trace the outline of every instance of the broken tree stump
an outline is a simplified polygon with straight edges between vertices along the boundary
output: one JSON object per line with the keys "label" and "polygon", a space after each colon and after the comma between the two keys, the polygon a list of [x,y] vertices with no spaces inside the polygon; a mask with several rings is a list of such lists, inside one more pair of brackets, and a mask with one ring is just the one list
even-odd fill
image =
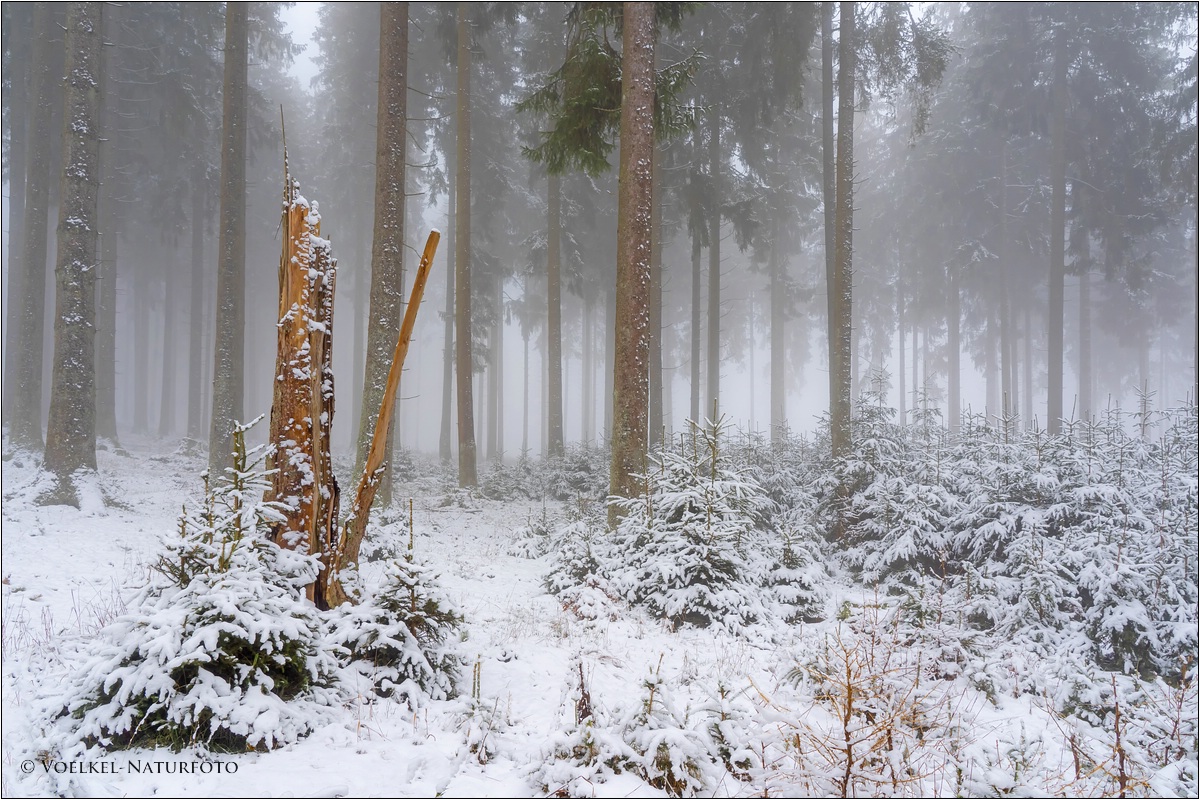
{"label": "broken tree stump", "polygon": [[[334,389],[332,365],[333,304],[337,269],[328,240],[320,238],[320,217],[315,203],[310,205],[288,173],[285,152],[285,183],[282,220],[283,243],[279,269],[280,286],[276,365],[269,437],[274,446],[272,487],[266,499],[276,502],[282,519],[275,524],[274,539],[280,546],[326,556],[335,545],[340,498],[330,456],[330,435],[334,410]],[[321,607],[328,607],[323,590],[326,582],[319,580],[307,588],[307,597]]]}

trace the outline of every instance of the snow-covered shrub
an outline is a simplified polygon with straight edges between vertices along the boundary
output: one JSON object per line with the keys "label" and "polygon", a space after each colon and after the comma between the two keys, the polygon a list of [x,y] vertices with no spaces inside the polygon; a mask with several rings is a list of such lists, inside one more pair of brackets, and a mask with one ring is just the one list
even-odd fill
{"label": "snow-covered shrub", "polygon": [[630,771],[638,756],[607,720],[603,710],[594,706],[585,681],[582,663],[577,663],[579,679],[574,706],[574,721],[571,726],[555,730],[540,763],[532,769],[533,782],[551,797],[595,797],[597,784],[608,783],[617,775]]}
{"label": "snow-covered shrub", "polygon": [[102,629],[92,657],[68,680],[62,716],[52,724],[63,734],[51,746],[102,745],[107,747],[166,746],[176,750],[193,745],[216,750],[269,749],[292,742],[312,731],[324,716],[323,707],[334,702],[335,659],[323,646],[323,624],[314,607],[303,598],[303,587],[316,579],[318,559],[278,547],[268,538],[266,524],[279,514],[259,498],[267,484],[258,468],[263,452],[245,450],[243,426],[236,429],[234,466],[228,477],[208,491],[200,513],[185,513],[149,585],[143,589],[133,609]]}
{"label": "snow-covered shrub", "polygon": [[542,496],[560,500],[579,499],[589,501],[600,501],[606,496],[609,485],[609,452],[607,447],[598,447],[581,444],[567,446],[563,455],[547,458],[542,465],[541,485]]}
{"label": "snow-covered shrub", "polygon": [[479,491],[485,497],[492,500],[505,501],[532,497],[530,487],[532,475],[527,460],[514,465],[506,465],[502,458],[494,458],[480,480]]}
{"label": "snow-covered shrub", "polygon": [[347,604],[331,611],[331,641],[346,653],[350,668],[365,677],[379,696],[389,697],[398,694],[414,707],[422,698],[443,699],[452,696],[463,660],[458,650],[462,617],[442,590],[432,569],[415,557],[411,547],[406,556],[391,563],[381,584],[374,596],[357,605]]}
{"label": "snow-covered shrub", "polygon": [[776,606],[775,616],[789,623],[804,621],[817,621],[825,616],[825,605],[828,595],[827,588],[831,580],[826,564],[822,541],[813,523],[814,511],[810,497],[807,502],[780,514],[777,523],[778,533],[759,538],[766,561],[762,582],[768,590],[768,600],[773,600]]}
{"label": "snow-covered shrub", "polygon": [[729,443],[725,448],[733,461],[746,464],[750,475],[763,489],[770,500],[780,509],[790,509],[799,504],[807,504],[813,497],[811,485],[816,477],[816,468],[824,459],[817,445],[806,438],[795,434],[785,427],[776,432],[775,440],[769,441],[760,433],[749,433]]}
{"label": "snow-covered shrub", "polygon": [[555,731],[550,738],[548,752],[543,755],[543,762],[537,765],[532,776],[536,785],[550,797],[596,797],[596,785],[610,782],[616,775],[631,771],[631,766],[639,756],[622,738],[605,724],[590,716],[570,727]]}
{"label": "snow-covered shrub", "polygon": [[610,549],[602,520],[583,506],[553,535],[550,550],[554,555],[545,580],[546,589],[556,596],[563,607],[584,619],[600,619],[616,617],[613,602],[614,591],[609,582],[607,564],[610,558]]}
{"label": "snow-covered shrub", "polygon": [[544,502],[539,515],[530,514],[525,525],[515,532],[511,555],[532,559],[541,557],[550,552],[556,523],[550,516]]}
{"label": "snow-covered shrub", "polygon": [[718,770],[711,742],[702,727],[697,727],[686,713],[681,714],[672,701],[669,689],[658,668],[642,681],[645,695],[639,708],[630,713],[621,724],[622,737],[636,755],[632,762],[635,770],[647,783],[673,797],[695,796],[714,784]]}
{"label": "snow-covered shrub", "polygon": [[765,608],[747,560],[747,550],[754,545],[754,532],[766,529],[766,519],[773,505],[745,467],[729,464],[721,457],[721,426],[714,424],[695,431],[695,437],[677,449],[663,449],[652,455],[649,473],[642,477],[647,487],[646,497],[610,498],[622,514],[613,536],[614,560],[612,584],[629,602],[646,605],[652,614],[680,623],[702,626],[717,623],[733,631],[764,616]]}

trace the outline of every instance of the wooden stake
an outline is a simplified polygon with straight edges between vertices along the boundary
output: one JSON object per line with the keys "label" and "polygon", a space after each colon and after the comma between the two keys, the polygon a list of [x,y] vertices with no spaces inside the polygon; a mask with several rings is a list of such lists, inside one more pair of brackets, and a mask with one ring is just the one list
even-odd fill
{"label": "wooden stake", "polygon": [[405,359],[409,348],[417,315],[441,233],[435,230],[429,235],[416,276],[404,317],[391,366],[389,371],[383,399],[362,476],[356,489],[350,512],[342,526],[337,546],[326,561],[325,595],[330,608],[353,601],[340,582],[340,573],[358,563],[360,550],[370,512],[378,486],[378,473],[383,464],[395,400]]}

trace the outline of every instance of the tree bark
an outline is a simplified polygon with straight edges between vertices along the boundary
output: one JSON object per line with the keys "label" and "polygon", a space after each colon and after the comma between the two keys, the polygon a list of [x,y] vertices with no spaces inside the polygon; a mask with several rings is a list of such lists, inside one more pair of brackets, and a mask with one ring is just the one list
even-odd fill
{"label": "tree bark", "polygon": [[16,447],[38,450],[42,447],[43,330],[45,322],[45,294],[51,158],[51,134],[52,100],[54,92],[52,71],[53,7],[46,3],[34,4],[34,41],[41,43],[35,48],[31,97],[33,104],[29,127],[30,149],[25,183],[24,206],[23,254],[17,265],[16,279],[10,288],[20,306],[20,313],[10,317],[8,362],[12,367],[11,377],[6,376],[6,388],[11,387],[11,404],[5,403],[11,443]]}
{"label": "tree bark", "polygon": [[721,255],[720,241],[721,237],[721,205],[722,199],[721,176],[721,153],[720,140],[721,118],[719,110],[714,108],[710,113],[709,159],[711,183],[711,199],[712,207],[709,219],[709,281],[707,347],[707,402],[703,413],[712,415],[713,421],[719,418],[720,374]]}
{"label": "tree bark", "polygon": [[100,127],[99,94],[103,79],[100,62],[102,3],[73,3],[69,6],[66,33],[66,91],[63,120],[63,170],[60,195],[56,268],[56,309],[54,323],[54,357],[44,467],[56,477],[56,485],[41,497],[43,503],[80,506],[74,478],[80,470],[95,470],[95,283],[98,258],[98,230],[97,207]]}
{"label": "tree bark", "polygon": [[246,192],[248,4],[231,3],[226,6],[225,58],[223,84],[223,121],[221,163],[221,183],[212,410],[209,437],[209,471],[212,480],[223,474],[233,449],[233,426],[243,419],[244,385]]}
{"label": "tree bark", "polygon": [[[641,482],[634,477],[646,469],[648,397],[650,246],[653,192],[652,171],[655,126],[654,121],[655,5],[647,2],[625,2],[622,59],[622,97],[620,127],[620,155],[615,336],[613,384],[613,411],[610,495],[632,497],[642,492]],[[609,505],[610,524],[616,524],[617,507]]]}
{"label": "tree bark", "polygon": [[468,19],[469,4],[460,2],[457,7],[457,80],[456,243],[455,267],[456,271],[456,371],[459,432],[459,487],[469,487],[477,484],[476,448],[473,395],[473,368],[471,318],[471,242],[470,238],[471,204],[470,174],[471,168],[471,138],[470,77],[472,60]]}
{"label": "tree bark", "polygon": [[[407,73],[408,51],[408,3],[380,3],[379,75],[376,130],[374,222],[372,240],[370,305],[362,399],[354,476],[356,484],[363,474],[387,383],[393,344],[398,334],[402,309],[405,190]],[[390,495],[391,478],[390,447],[386,446],[378,490],[386,496]]]}
{"label": "tree bark", "polygon": [[1047,430],[1052,435],[1060,432],[1063,415],[1064,344],[1064,307],[1066,167],[1066,121],[1068,55],[1066,50],[1064,34],[1060,31],[1056,36],[1051,123],[1051,178],[1052,200],[1050,226],[1050,254],[1048,308],[1049,322],[1047,356],[1048,393],[1047,408]]}
{"label": "tree bark", "polygon": [[[341,493],[333,471],[329,442],[334,413],[334,379],[332,366],[334,297],[336,285],[336,265],[327,240],[320,238],[320,218],[309,204],[298,198],[298,186],[286,172],[286,153],[282,252],[278,270],[279,288],[276,364],[274,373],[269,440],[274,446],[272,487],[266,499],[280,503],[283,519],[274,524],[273,538],[280,546],[323,555],[335,545]],[[322,608],[327,607],[324,580],[307,586],[307,598]]]}
{"label": "tree bark", "polygon": [[835,265],[831,294],[833,299],[833,317],[829,336],[833,344],[830,374],[832,451],[835,457],[848,456],[851,446],[851,358],[853,342],[852,315],[853,149],[854,103],[856,58],[855,45],[855,3],[843,1],[840,5],[838,117],[836,168]]}
{"label": "tree bark", "polygon": [[653,191],[655,195],[651,225],[652,246],[649,332],[650,336],[649,391],[649,421],[648,442],[651,449],[661,444],[664,428],[663,393],[663,332],[662,328],[663,310],[663,266],[662,262],[663,234],[662,152],[660,147],[655,147],[652,169]]}
{"label": "tree bark", "polygon": [[548,177],[547,291],[548,337],[547,349],[549,361],[548,392],[548,456],[553,457],[560,456],[564,453],[562,357],[561,286],[561,178],[551,173]]}

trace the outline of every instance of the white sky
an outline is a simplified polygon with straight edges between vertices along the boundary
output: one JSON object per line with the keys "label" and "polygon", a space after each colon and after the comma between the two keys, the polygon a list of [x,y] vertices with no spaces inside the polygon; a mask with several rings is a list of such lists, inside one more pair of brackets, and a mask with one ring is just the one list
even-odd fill
{"label": "white sky", "polygon": [[321,4],[317,2],[299,2],[291,7],[282,10],[281,15],[295,43],[305,46],[305,51],[296,57],[291,71],[300,81],[302,86],[306,91],[310,89],[311,81],[317,74],[318,70],[312,59],[316,52],[316,46],[311,40],[319,21],[318,12]]}

